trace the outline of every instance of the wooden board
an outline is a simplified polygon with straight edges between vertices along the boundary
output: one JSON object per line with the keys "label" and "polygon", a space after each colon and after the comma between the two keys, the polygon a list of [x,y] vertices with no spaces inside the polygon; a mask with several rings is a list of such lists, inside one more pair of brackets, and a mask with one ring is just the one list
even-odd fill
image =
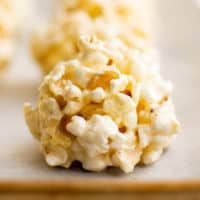
{"label": "wooden board", "polygon": [[[136,196],[139,199],[167,199],[167,197],[172,197],[178,199],[196,199],[200,198],[200,158],[199,154],[200,148],[200,123],[199,119],[200,107],[200,63],[199,54],[200,50],[199,39],[200,29],[199,25],[200,11],[195,7],[193,3],[186,0],[181,1],[182,5],[187,13],[187,19],[183,11],[177,10],[180,4],[180,0],[174,1],[170,0],[158,4],[160,16],[158,21],[160,33],[156,41],[161,53],[162,73],[166,79],[171,79],[175,85],[174,96],[178,116],[181,122],[181,131],[176,140],[156,164],[147,167],[137,166],[133,174],[127,175],[115,168],[110,168],[103,172],[99,173],[94,173],[83,171],[77,164],[68,170],[60,168],[51,168],[46,165],[41,155],[39,148],[39,144],[30,135],[23,118],[22,106],[25,101],[30,101],[35,103],[37,98],[37,88],[41,78],[37,65],[33,63],[27,50],[28,38],[19,41],[20,45],[14,60],[13,64],[6,75],[0,82],[0,123],[1,127],[0,138],[0,199],[31,199],[34,197],[38,199],[64,199],[67,195],[71,199],[100,199],[104,198],[115,199],[131,199]],[[176,17],[178,28],[172,23]],[[170,17],[166,17],[170,12]]]}

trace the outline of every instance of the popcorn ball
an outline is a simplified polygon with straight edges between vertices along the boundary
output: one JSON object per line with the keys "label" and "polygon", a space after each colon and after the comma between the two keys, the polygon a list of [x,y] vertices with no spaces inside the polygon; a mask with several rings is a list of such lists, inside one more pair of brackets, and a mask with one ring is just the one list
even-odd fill
{"label": "popcorn ball", "polygon": [[11,59],[13,54],[14,44],[14,38],[16,30],[16,11],[13,5],[13,1],[11,0],[1,0],[0,3],[0,71],[4,69],[7,66]]}
{"label": "popcorn ball", "polygon": [[74,161],[79,161],[85,170],[100,171],[110,166],[118,167],[127,173],[132,172],[135,166],[139,163],[150,164],[158,160],[164,150],[175,137],[179,127],[175,114],[171,98],[172,87],[171,83],[163,80],[160,76],[158,66],[150,59],[148,54],[135,49],[135,50],[130,49],[119,40],[115,39],[108,41],[101,41],[94,37],[81,36],[79,44],[82,53],[75,59],[59,63],[44,79],[40,87],[38,104],[34,109],[28,102],[24,106],[24,111],[27,124],[31,132],[40,142],[42,151],[46,161],[50,166],[60,166],[69,168]]}
{"label": "popcorn ball", "polygon": [[76,58],[80,51],[77,44],[80,36],[86,34],[91,36],[95,36],[103,40],[108,40],[113,38],[117,38],[123,41],[128,47],[137,49],[141,51],[144,51],[149,48],[150,41],[149,34],[147,33],[145,24],[143,21],[143,17],[140,16],[139,1],[125,0],[72,0],[63,0],[58,13],[56,16],[48,26],[42,27],[37,33],[33,35],[31,46],[33,56],[40,65],[43,72],[48,73],[59,61]]}

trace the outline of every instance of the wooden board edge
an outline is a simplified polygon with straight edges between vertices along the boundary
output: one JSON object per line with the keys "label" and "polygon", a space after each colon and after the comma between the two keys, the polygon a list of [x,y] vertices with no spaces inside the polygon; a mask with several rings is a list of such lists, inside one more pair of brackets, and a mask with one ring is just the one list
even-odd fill
{"label": "wooden board edge", "polygon": [[70,178],[66,180],[51,180],[47,181],[41,180],[19,181],[0,181],[0,192],[6,193],[14,192],[12,193],[19,192],[38,192],[42,193],[49,192],[79,192],[122,192],[126,193],[139,192],[200,192],[200,181],[189,180],[179,181],[143,181],[123,180],[119,180],[97,179],[87,179],[87,180],[79,178]]}

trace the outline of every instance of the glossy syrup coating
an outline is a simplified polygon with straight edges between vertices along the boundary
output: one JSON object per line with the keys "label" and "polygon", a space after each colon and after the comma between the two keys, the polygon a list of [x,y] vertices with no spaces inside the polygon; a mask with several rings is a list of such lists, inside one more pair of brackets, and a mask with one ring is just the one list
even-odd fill
{"label": "glossy syrup coating", "polygon": [[145,164],[149,164],[158,160],[164,150],[170,143],[176,135],[179,128],[179,124],[176,118],[171,98],[172,87],[170,82],[163,80],[160,75],[158,65],[152,59],[152,55],[136,50],[130,49],[119,40],[103,41],[94,37],[82,36],[79,40],[78,46],[81,51],[80,55],[75,59],[59,63],[44,79],[40,87],[38,105],[34,108],[29,104],[24,104],[24,111],[27,124],[31,132],[40,142],[46,162],[51,166],[61,166],[69,168],[74,161],[80,161],[84,169],[95,171],[100,171],[109,166],[119,167],[126,173],[132,172],[136,164],[140,162]]}

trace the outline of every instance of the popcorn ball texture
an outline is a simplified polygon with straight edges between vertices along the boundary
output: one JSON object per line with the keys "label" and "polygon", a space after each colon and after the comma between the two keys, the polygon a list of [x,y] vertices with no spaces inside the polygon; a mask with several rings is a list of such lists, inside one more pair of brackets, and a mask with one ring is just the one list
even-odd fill
{"label": "popcorn ball texture", "polygon": [[34,136],[40,140],[41,146],[46,162],[51,166],[61,166],[69,168],[74,161],[80,161],[84,169],[94,171],[100,171],[109,166],[114,166],[120,168],[127,173],[132,172],[136,164],[140,163],[149,164],[158,160],[164,150],[176,135],[179,125],[176,119],[172,102],[170,97],[172,89],[171,83],[163,80],[160,75],[158,66],[153,60],[152,52],[142,52],[137,49],[130,49],[119,39],[115,39],[108,41],[101,41],[94,37],[81,36],[78,46],[82,52],[77,58],[58,64],[44,79],[41,85],[39,100],[37,105],[34,109],[28,102],[24,106],[24,110],[26,121],[30,130]]}
{"label": "popcorn ball texture", "polygon": [[15,6],[13,6],[13,0],[1,0],[0,3],[0,71],[1,71],[7,66],[11,59],[13,54],[14,46],[14,38],[16,30],[16,13]]}
{"label": "popcorn ball texture", "polygon": [[85,35],[95,36],[103,40],[108,40],[113,38],[117,38],[124,42],[128,47],[137,49],[141,51],[144,51],[149,48],[151,42],[146,30],[145,22],[143,22],[143,18],[140,14],[141,9],[137,9],[140,1],[127,0],[62,0],[60,8],[54,19],[52,20],[51,24],[44,26],[33,35],[31,45],[33,57],[40,65],[43,72],[48,73],[59,61],[75,58],[81,52],[77,45],[80,35]]}

